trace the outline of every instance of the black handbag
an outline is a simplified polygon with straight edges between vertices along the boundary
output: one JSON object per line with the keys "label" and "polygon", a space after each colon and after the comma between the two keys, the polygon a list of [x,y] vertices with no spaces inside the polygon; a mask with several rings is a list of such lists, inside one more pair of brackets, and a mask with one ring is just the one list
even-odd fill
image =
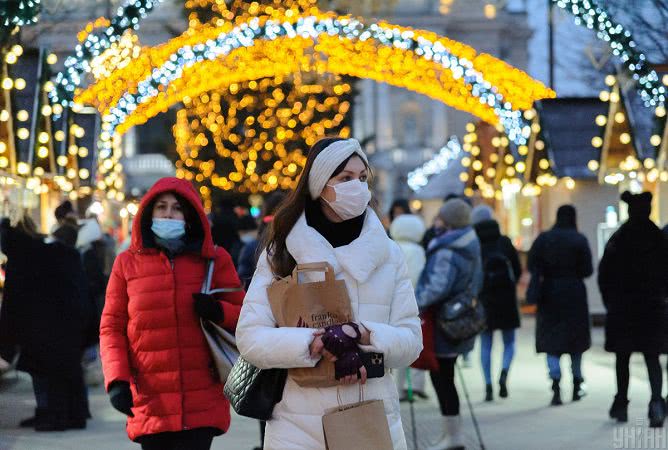
{"label": "black handbag", "polygon": [[270,369],[262,370],[247,362],[243,357],[239,357],[228,376],[224,389],[224,393],[237,414],[254,419],[267,421],[271,419],[274,407],[282,398],[287,375],[287,369]]}
{"label": "black handbag", "polygon": [[472,296],[472,286],[470,286],[465,293],[443,304],[437,316],[436,322],[439,328],[449,340],[457,342],[463,341],[473,337],[483,331],[486,327],[486,316],[484,308],[481,302],[475,299],[471,300]]}

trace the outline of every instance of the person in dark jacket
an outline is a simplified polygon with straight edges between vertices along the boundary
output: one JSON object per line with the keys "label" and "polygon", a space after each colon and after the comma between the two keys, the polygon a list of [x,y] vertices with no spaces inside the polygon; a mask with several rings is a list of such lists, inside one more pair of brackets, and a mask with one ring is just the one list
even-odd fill
{"label": "person in dark jacket", "polygon": [[259,225],[257,238],[246,244],[240,253],[238,267],[238,274],[247,289],[250,284],[250,282],[255,271],[257,263],[259,257],[258,248],[263,241],[267,229],[273,220],[274,214],[285,197],[284,193],[276,191],[266,197],[263,207]]}
{"label": "person in dark jacket", "polygon": [[541,294],[537,304],[536,329],[536,349],[538,353],[547,353],[547,362],[553,390],[552,405],[561,405],[560,381],[561,377],[560,356],[564,354],[570,354],[573,379],[573,401],[580,400],[585,393],[581,368],[582,354],[591,347],[590,324],[586,287],[583,280],[593,274],[591,251],[586,237],[577,231],[575,208],[571,205],[563,205],[558,209],[556,223],[552,229],[539,235],[529,251],[528,267],[533,277],[541,277]]}
{"label": "person in dark jacket", "polygon": [[241,239],[239,233],[239,229],[240,221],[230,202],[224,201],[221,205],[218,212],[212,218],[211,230],[213,242],[216,246],[219,246],[226,250],[231,257],[235,268],[238,267],[240,254],[244,244]]}
{"label": "person in dark jacket", "polygon": [[411,209],[409,203],[407,199],[400,198],[394,200],[390,208],[389,215],[390,223],[394,222],[394,219],[400,215],[407,214],[411,214]]}
{"label": "person in dark jacket", "polygon": [[508,237],[501,234],[498,222],[494,219],[492,209],[486,205],[479,205],[474,208],[472,214],[472,221],[477,235],[480,241],[483,270],[483,287],[479,297],[485,309],[487,322],[487,329],[481,333],[481,360],[486,386],[486,401],[493,401],[493,395],[491,368],[491,354],[494,330],[501,330],[504,346],[502,368],[499,380],[499,396],[503,398],[508,397],[507,382],[507,376],[515,351],[515,331],[520,325],[520,320],[516,290],[516,286],[521,274],[521,267],[517,251]]}
{"label": "person in dark jacket", "polygon": [[76,241],[76,230],[67,225],[60,226],[54,234],[56,241],[48,244],[43,241],[28,218],[24,217],[17,227],[12,227],[8,220],[3,221],[1,227],[2,250],[8,256],[2,314],[0,319],[3,335],[10,334],[14,344],[20,351],[17,368],[32,375],[37,403],[36,416],[22,421],[21,426],[33,427],[38,431],[57,431],[85,428],[89,416],[87,395],[84,383],[81,362],[88,316],[86,286],[80,258],[75,249],[58,240],[58,236],[66,237],[73,233]]}
{"label": "person in dark jacket", "polygon": [[649,404],[650,426],[663,427],[665,408],[662,398],[662,373],[659,361],[659,354],[665,347],[665,304],[668,291],[668,245],[666,236],[650,219],[652,195],[647,192],[637,195],[626,192],[621,197],[628,205],[629,219],[612,236],[608,242],[599,267],[598,282],[607,312],[605,349],[616,354],[617,393],[610,411],[610,417],[625,422],[628,418],[627,410],[628,400],[627,395],[629,380],[629,360],[633,352],[643,352],[651,388],[651,400]]}
{"label": "person in dark jacket", "polygon": [[[471,208],[464,200],[456,198],[446,202],[438,213],[447,231],[432,240],[427,251],[427,262],[416,288],[416,298],[421,312],[431,308],[438,310],[448,301],[459,300],[472,304],[482,286],[482,268],[479,242],[475,232],[471,226]],[[463,439],[461,419],[459,412],[459,399],[454,380],[455,367],[458,356],[469,352],[473,349],[475,337],[460,341],[453,341],[447,338],[437,326],[435,332],[435,350],[439,365],[439,372],[431,372],[431,379],[437,393],[443,419],[443,434],[430,449],[437,450],[463,447]]]}

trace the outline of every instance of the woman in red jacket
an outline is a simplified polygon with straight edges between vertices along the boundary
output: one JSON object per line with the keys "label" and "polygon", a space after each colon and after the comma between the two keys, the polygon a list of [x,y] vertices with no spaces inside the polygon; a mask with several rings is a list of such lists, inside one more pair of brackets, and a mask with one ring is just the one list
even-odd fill
{"label": "woman in red jacket", "polygon": [[221,248],[214,247],[209,224],[198,195],[190,183],[174,178],[165,178],[158,181],[142,200],[133,227],[131,247],[116,259],[109,282],[100,330],[101,353],[107,391],[113,407],[128,416],[127,431],[131,440],[141,443],[143,450],[158,449],[209,449],[213,438],[227,431],[230,421],[229,404],[225,397],[199,323],[199,317],[215,321],[228,330],[235,329],[244,295],[242,291],[228,294],[222,299],[213,299],[199,293],[204,278],[207,259],[215,259],[214,288],[240,288],[240,282],[229,255]]}

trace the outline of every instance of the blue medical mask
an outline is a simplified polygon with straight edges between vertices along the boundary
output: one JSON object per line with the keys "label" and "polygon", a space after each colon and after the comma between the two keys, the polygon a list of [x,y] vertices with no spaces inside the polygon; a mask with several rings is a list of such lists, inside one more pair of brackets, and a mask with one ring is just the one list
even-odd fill
{"label": "blue medical mask", "polygon": [[151,229],[156,236],[162,239],[181,239],[185,234],[185,221],[176,219],[169,219],[153,218]]}

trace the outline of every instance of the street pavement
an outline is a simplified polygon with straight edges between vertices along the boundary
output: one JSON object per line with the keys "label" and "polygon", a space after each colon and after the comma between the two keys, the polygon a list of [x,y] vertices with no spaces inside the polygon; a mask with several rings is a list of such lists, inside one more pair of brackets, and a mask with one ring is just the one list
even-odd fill
{"label": "street pavement", "polygon": [[[569,372],[570,363],[565,356],[562,360],[563,377],[562,388],[565,405],[558,407],[548,407],[551,396],[544,355],[536,355],[533,346],[534,320],[526,317],[519,333],[516,357],[509,375],[509,398],[488,403],[482,402],[484,389],[477,348],[470,354],[472,367],[461,369],[475,412],[486,450],[533,450],[647,448],[668,448],[665,428],[654,434],[648,433],[646,416],[650,390],[641,356],[636,354],[632,360],[629,417],[628,425],[620,427],[607,418],[607,412],[615,392],[614,357],[602,351],[603,337],[602,329],[593,329],[594,348],[585,354],[583,369],[589,393],[581,402],[571,403],[572,379]],[[10,373],[0,383],[0,450],[112,450],[139,449],[138,445],[130,442],[125,434],[123,417],[110,406],[106,395],[100,387],[90,389],[91,409],[94,416],[86,430],[55,433],[38,433],[17,427],[18,420],[33,413],[34,401],[28,376]],[[252,450],[259,442],[259,428],[255,421],[235,416],[229,433],[214,440],[213,450]],[[440,418],[434,392],[429,388],[430,399],[414,403],[418,449],[423,449],[438,436]],[[468,449],[480,449],[460,379],[458,386]],[[403,404],[404,425],[410,448],[414,448],[409,404]],[[501,353],[501,338],[496,336],[493,366],[497,375]]]}

